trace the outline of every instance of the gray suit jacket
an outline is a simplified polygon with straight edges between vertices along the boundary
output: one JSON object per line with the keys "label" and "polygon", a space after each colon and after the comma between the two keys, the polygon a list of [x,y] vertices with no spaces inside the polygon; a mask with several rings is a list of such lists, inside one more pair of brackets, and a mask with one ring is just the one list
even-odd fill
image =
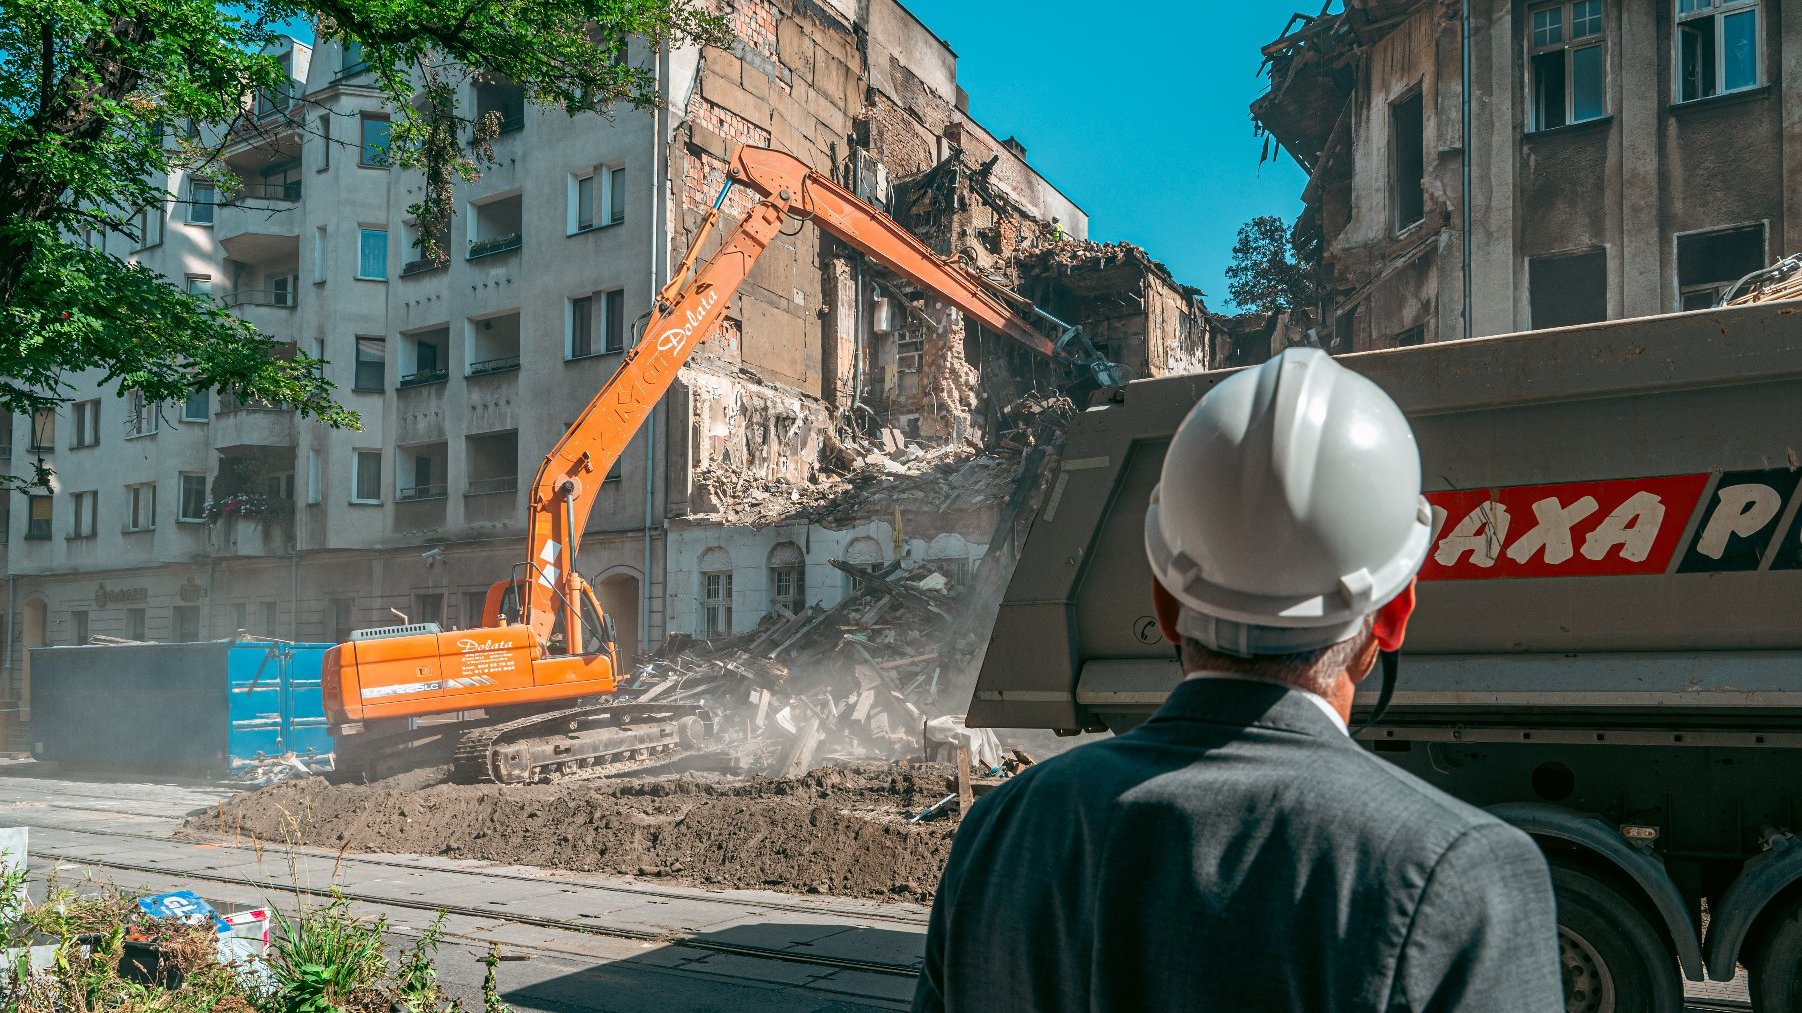
{"label": "gray suit jacket", "polygon": [[1297,692],[1257,681],[1208,679],[1183,682],[1149,722],[1126,734],[1071,751],[1031,768],[981,799],[959,829],[933,910],[914,1010],[1049,1011],[1126,1010],[1315,1011],[1562,1011],[1553,896],[1544,859],[1524,833],[1433,788],[1355,745],[1320,708]]}

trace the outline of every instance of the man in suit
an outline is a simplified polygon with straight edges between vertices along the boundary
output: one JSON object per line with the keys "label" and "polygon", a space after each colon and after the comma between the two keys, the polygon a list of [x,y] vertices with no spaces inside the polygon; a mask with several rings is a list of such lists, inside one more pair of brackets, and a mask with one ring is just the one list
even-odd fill
{"label": "man in suit", "polygon": [[960,827],[933,910],[914,1010],[1051,1011],[1554,1011],[1564,1009],[1553,898],[1545,860],[1526,835],[1365,752],[1346,733],[1354,689],[1383,660],[1387,682],[1413,606],[1413,581],[1431,542],[1431,514],[1421,495],[1419,457],[1405,417],[1381,389],[1314,349],[1295,349],[1222,382],[1203,398],[1174,435],[1145,519],[1155,613],[1165,637],[1178,645],[1186,677],[1144,726],[1038,764],[981,799]]}

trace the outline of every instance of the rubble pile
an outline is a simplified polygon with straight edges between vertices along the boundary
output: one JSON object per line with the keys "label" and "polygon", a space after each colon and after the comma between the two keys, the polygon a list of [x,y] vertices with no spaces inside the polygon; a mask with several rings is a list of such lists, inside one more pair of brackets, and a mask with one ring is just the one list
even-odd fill
{"label": "rubble pile", "polygon": [[959,719],[985,638],[963,619],[968,606],[944,568],[923,562],[903,575],[897,562],[868,571],[834,559],[832,565],[855,578],[858,590],[831,607],[814,606],[766,620],[755,632],[731,639],[699,640],[676,637],[638,671],[624,696],[637,702],[698,703],[717,711],[719,748],[711,757],[719,769],[791,778],[827,761],[943,755],[962,744],[982,770],[1009,766],[990,733],[963,733]]}

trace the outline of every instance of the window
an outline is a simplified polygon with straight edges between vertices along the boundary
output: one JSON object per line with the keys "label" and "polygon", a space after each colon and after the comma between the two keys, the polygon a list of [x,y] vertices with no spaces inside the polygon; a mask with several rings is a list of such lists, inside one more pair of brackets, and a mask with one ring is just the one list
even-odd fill
{"label": "window", "polygon": [[390,124],[387,116],[378,114],[364,113],[360,116],[361,136],[360,165],[367,167],[387,168],[389,164]]}
{"label": "window", "polygon": [[444,620],[444,594],[440,592],[415,594],[413,612],[409,618],[415,623],[437,623],[442,625]]}
{"label": "window", "polygon": [[127,517],[125,531],[146,531],[153,530],[155,526],[156,504],[156,487],[153,482],[126,486]]}
{"label": "window", "polygon": [[187,275],[185,279],[185,288],[187,293],[191,295],[204,296],[211,295],[211,275]]}
{"label": "window", "polygon": [[312,250],[314,284],[323,284],[327,279],[327,230],[325,226],[316,226]]}
{"label": "window", "polygon": [[192,392],[184,401],[181,418],[185,422],[208,422],[210,414],[210,392],[203,390]]}
{"label": "window", "polygon": [[99,413],[100,403],[98,399],[94,399],[76,403],[73,407],[73,438],[71,446],[77,448],[97,446],[99,442]]}
{"label": "window", "polygon": [[217,200],[217,191],[215,185],[211,183],[192,181],[189,188],[190,192],[187,219],[189,224],[210,226],[214,223]]}
{"label": "window", "polygon": [[347,641],[354,628],[354,598],[337,598],[332,600],[332,640],[341,643]]}
{"label": "window", "polygon": [[382,455],[381,450],[359,450],[354,452],[354,468],[352,502],[361,503],[378,503],[382,501],[381,483]]}
{"label": "window", "polygon": [[385,385],[385,373],[386,343],[384,338],[359,336],[355,340],[356,349],[355,370],[353,380],[353,391],[382,391]]}
{"label": "window", "polygon": [[316,505],[322,502],[321,464],[320,452],[312,448],[308,453],[308,463],[306,497],[306,504],[311,505]]}
{"label": "window", "polygon": [[90,637],[90,613],[86,610],[73,610],[71,614],[71,644],[75,646],[82,646],[87,644]]}
{"label": "window", "polygon": [[483,611],[486,601],[486,590],[463,591],[462,610],[462,623],[464,628],[469,629],[481,628],[485,625],[483,621]]}
{"label": "window", "polygon": [[248,632],[249,623],[248,618],[248,604],[243,602],[235,602],[232,607],[232,629],[238,633]]}
{"label": "window", "polygon": [[624,350],[625,323],[624,290],[613,290],[602,294],[602,329],[605,341],[602,350],[606,353],[617,353]]}
{"label": "window", "polygon": [[805,561],[803,552],[794,542],[783,542],[775,546],[770,552],[768,563],[770,573],[771,603],[773,608],[779,608],[791,615],[797,614],[806,606]]}
{"label": "window", "polygon": [[295,475],[292,471],[270,474],[265,479],[265,495],[270,501],[280,503],[292,503],[294,499],[295,487]]}
{"label": "window", "polygon": [[1766,266],[1766,225],[1761,223],[1752,225],[1677,236],[1677,267],[1680,308],[1684,310],[1712,308],[1728,288],[1745,276]]}
{"label": "window", "polygon": [[357,278],[369,280],[386,280],[387,274],[388,232],[384,229],[362,228],[360,232],[359,253]]}
{"label": "window", "polygon": [[1605,116],[1605,54],[1601,0],[1577,0],[1531,11],[1531,46],[1532,130],[1548,130]]}
{"label": "window", "polygon": [[146,609],[141,607],[126,608],[126,639],[141,641],[147,640],[146,625]]}
{"label": "window", "polygon": [[165,209],[159,204],[141,209],[136,217],[136,235],[137,241],[133,251],[147,249],[160,245],[163,239]]}
{"label": "window", "polygon": [[605,170],[607,184],[604,191],[603,209],[606,221],[610,224],[616,224],[624,221],[625,199],[624,187],[625,171],[622,166]]}
{"label": "window", "polygon": [[37,409],[33,414],[32,430],[29,449],[35,452],[45,452],[54,450],[56,426],[56,414],[53,408]]}
{"label": "window", "polygon": [[[875,539],[868,536],[858,536],[846,547],[845,562],[867,572],[876,572],[884,567],[882,546]],[[845,595],[850,596],[858,591],[862,582],[846,573]]]}
{"label": "window", "polygon": [[585,175],[571,175],[571,198],[570,219],[568,231],[572,234],[589,230],[597,226],[596,191],[596,174],[592,172]]}
{"label": "window", "polygon": [[178,522],[198,523],[206,521],[207,481],[205,474],[191,473],[182,473],[179,478]]}
{"label": "window", "polygon": [[131,438],[153,434],[158,431],[160,418],[159,404],[147,401],[142,391],[133,390],[127,392],[126,399],[127,404],[126,437]]}
{"label": "window", "polygon": [[1532,329],[1541,329],[1597,322],[1607,319],[1607,276],[1606,253],[1601,247],[1575,253],[1529,258],[1529,298]]}
{"label": "window", "polygon": [[1396,347],[1410,347],[1422,345],[1425,339],[1425,325],[1418,325],[1404,331],[1397,335],[1395,343]]}
{"label": "window", "polygon": [[333,146],[331,125],[332,121],[332,113],[323,113],[317,119],[317,134],[320,139],[320,157],[316,172],[323,172],[328,170],[330,165],[331,151]]}
{"label": "window", "polygon": [[93,538],[97,531],[97,490],[70,493],[71,511],[71,524],[69,538]]}
{"label": "window", "polygon": [[595,334],[594,301],[593,296],[584,296],[568,300],[568,336],[566,358],[577,359],[597,354],[594,339]]}
{"label": "window", "polygon": [[33,495],[27,497],[28,501],[27,527],[25,535],[26,540],[47,540],[51,538],[52,530],[53,497],[45,495]]}
{"label": "window", "polygon": [[177,642],[194,642],[200,640],[200,611],[198,606],[190,605],[177,605],[172,608],[172,623],[171,640]]}
{"label": "window", "polygon": [[733,576],[730,571],[702,573],[703,635],[710,637],[731,635],[732,630],[732,612]]}
{"label": "window", "polygon": [[1678,102],[1689,101],[1756,87],[1761,81],[1759,64],[1761,53],[1759,25],[1759,6],[1756,0],[1677,0],[1678,6],[1676,89]]}
{"label": "window", "polygon": [[278,631],[278,603],[274,601],[266,601],[261,603],[261,628],[264,636],[273,637]]}
{"label": "window", "polygon": [[1391,200],[1394,230],[1399,233],[1424,219],[1424,127],[1422,94],[1417,92],[1392,104],[1390,110],[1392,153]]}

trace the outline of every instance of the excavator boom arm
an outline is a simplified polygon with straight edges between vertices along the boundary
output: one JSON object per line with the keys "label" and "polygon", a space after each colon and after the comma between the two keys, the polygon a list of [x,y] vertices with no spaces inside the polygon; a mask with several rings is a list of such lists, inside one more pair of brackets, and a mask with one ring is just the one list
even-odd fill
{"label": "excavator boom arm", "polygon": [[[851,192],[790,155],[767,149],[741,146],[730,165],[728,181],[672,282],[659,296],[640,340],[547,456],[531,488],[523,617],[544,642],[562,617],[568,653],[581,653],[580,584],[574,565],[579,539],[604,477],[655,408],[697,345],[712,333],[756,261],[789,218],[814,222],[828,233],[936,295],[988,329],[1005,334],[1046,356],[1059,357],[1063,350],[1015,312],[973,273],[946,261],[892,219],[868,206]],[[688,274],[732,187],[747,187],[761,197],[712,257]]]}

